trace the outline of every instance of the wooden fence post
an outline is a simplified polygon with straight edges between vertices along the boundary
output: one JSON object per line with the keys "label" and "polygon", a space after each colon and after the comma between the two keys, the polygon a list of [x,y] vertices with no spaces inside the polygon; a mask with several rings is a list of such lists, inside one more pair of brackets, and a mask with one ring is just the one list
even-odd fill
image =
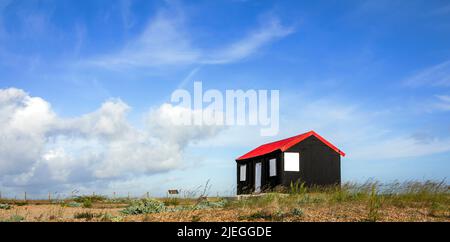
{"label": "wooden fence post", "polygon": [[51,201],[51,194],[52,193],[48,192],[48,200]]}
{"label": "wooden fence post", "polygon": [[27,194],[28,193],[24,192],[24,200],[27,201]]}

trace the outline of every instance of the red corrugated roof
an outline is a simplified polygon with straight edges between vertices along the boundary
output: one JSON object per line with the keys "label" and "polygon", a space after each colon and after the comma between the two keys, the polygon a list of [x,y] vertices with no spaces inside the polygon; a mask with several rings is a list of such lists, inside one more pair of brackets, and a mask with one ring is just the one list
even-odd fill
{"label": "red corrugated roof", "polygon": [[262,145],[251,151],[236,159],[237,160],[242,160],[251,158],[267,154],[273,152],[277,150],[285,151],[294,145],[302,141],[311,136],[315,136],[317,138],[332,149],[341,155],[345,157],[345,153],[326,140],[315,132],[310,130],[309,132],[288,138],[281,140],[269,143]]}

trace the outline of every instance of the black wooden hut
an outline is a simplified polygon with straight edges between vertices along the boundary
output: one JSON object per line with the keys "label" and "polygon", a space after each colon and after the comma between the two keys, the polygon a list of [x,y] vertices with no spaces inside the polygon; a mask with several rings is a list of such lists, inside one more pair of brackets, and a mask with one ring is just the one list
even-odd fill
{"label": "black wooden hut", "polygon": [[341,180],[340,163],[340,155],[345,156],[345,153],[340,150],[315,132],[312,131],[296,136],[262,145],[251,151],[236,159],[237,165],[237,194],[259,193],[267,189],[270,189],[280,185],[289,187],[292,182],[304,182],[306,186],[319,185],[331,185],[340,184]]}

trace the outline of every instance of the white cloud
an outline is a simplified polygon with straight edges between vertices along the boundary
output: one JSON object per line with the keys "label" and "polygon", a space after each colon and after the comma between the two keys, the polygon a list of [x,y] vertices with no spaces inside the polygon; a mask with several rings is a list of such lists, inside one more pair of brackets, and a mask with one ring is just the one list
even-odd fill
{"label": "white cloud", "polygon": [[440,100],[444,102],[450,103],[450,96],[446,95],[436,95],[436,97]]}
{"label": "white cloud", "polygon": [[442,87],[446,87],[450,86],[450,61],[446,61],[437,65],[429,67],[425,69],[420,71],[406,80],[405,82],[407,85],[416,87],[419,86],[427,86]]}
{"label": "white cloud", "polygon": [[51,110],[50,105],[41,98],[28,96],[24,91],[13,88],[0,90],[0,127],[2,127],[0,130],[0,175],[9,174],[16,174],[27,170],[29,166],[35,162],[35,158],[39,156],[41,151],[45,144],[45,134],[54,121],[55,115]]}
{"label": "white cloud", "polygon": [[129,111],[130,107],[119,99],[111,99],[101,105],[99,109],[91,113],[83,115],[79,117],[70,119],[62,120],[56,128],[61,132],[62,131],[70,133],[75,133],[89,137],[100,137],[113,139],[114,138],[122,137],[131,131],[132,127],[128,123],[126,119],[127,112]]}
{"label": "white cloud", "polygon": [[435,97],[438,99],[436,103],[435,102],[434,107],[440,110],[446,111],[450,111],[450,96],[448,95],[436,95]]}
{"label": "white cloud", "polygon": [[161,11],[151,20],[145,29],[138,38],[126,45],[121,51],[95,59],[91,63],[109,68],[143,67],[169,65],[192,63],[196,61],[199,57],[199,53],[190,43],[188,35],[181,26],[181,20],[176,17],[172,16],[164,11]]}
{"label": "white cloud", "polygon": [[[192,139],[197,141],[201,140],[203,141],[209,137],[215,136],[226,127],[219,125],[195,125],[191,126],[179,125],[181,117],[186,117],[187,114],[193,116],[199,114],[197,110],[192,110],[182,107],[169,104],[164,104],[156,110],[152,110],[148,116],[147,122],[152,133],[158,136],[159,139],[168,141],[171,143],[175,142],[183,146],[187,145]],[[208,112],[204,113],[208,115]]]}
{"label": "white cloud", "polygon": [[159,67],[167,65],[210,64],[223,64],[242,60],[255,54],[259,49],[273,41],[287,36],[293,33],[294,29],[290,27],[283,26],[278,19],[274,18],[266,19],[257,29],[252,31],[241,39],[227,45],[221,46],[211,49],[202,47],[194,44],[185,20],[180,12],[172,12],[168,10],[161,10],[149,22],[147,26],[138,38],[131,41],[121,50],[117,52],[90,60],[86,63],[116,70],[133,67]]}
{"label": "white cloud", "polygon": [[[168,171],[184,167],[183,158],[183,152],[190,142],[216,135],[221,130],[212,126],[204,127],[177,126],[170,122],[170,118],[178,112],[177,108],[167,104],[155,109],[147,115],[147,128],[139,129],[130,124],[127,120],[127,114],[130,108],[123,101],[116,99],[108,100],[96,111],[70,119],[58,117],[51,109],[50,104],[41,98],[31,96],[19,89],[10,88],[0,90],[0,159],[0,166],[1,184],[11,187],[18,186],[61,186],[73,184],[85,184],[91,182],[121,180],[140,175],[149,175]],[[186,109],[182,112],[192,112]]]}
{"label": "white cloud", "polygon": [[213,64],[218,64],[234,62],[248,57],[252,55],[257,52],[260,48],[277,39],[282,38],[294,32],[294,29],[291,27],[286,27],[281,24],[278,19],[270,19],[269,21],[262,24],[256,31],[252,32],[247,36],[240,40],[232,44],[228,47],[224,49],[213,52],[213,55],[206,57],[206,60],[203,60],[204,63]]}

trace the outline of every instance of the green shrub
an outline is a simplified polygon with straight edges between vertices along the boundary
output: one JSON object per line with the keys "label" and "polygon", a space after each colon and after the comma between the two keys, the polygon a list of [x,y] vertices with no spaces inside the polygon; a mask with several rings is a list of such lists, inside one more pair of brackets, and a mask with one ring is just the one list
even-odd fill
{"label": "green shrub", "polygon": [[87,199],[88,200],[84,200],[82,204],[82,207],[85,208],[91,208],[92,206],[92,201]]}
{"label": "green shrub", "polygon": [[93,219],[93,218],[97,217],[94,213],[88,212],[82,212],[78,213],[75,213],[74,216],[75,219],[84,219],[88,220],[88,221]]}
{"label": "green shrub", "polygon": [[11,205],[7,204],[0,204],[0,209],[9,210],[11,207]]}
{"label": "green shrub", "polygon": [[93,203],[98,202],[102,202],[108,199],[104,196],[98,195],[93,195],[91,196],[76,196],[73,200],[76,202],[82,203],[87,200],[91,201]]}
{"label": "green shrub", "polygon": [[153,199],[141,199],[139,200],[135,200],[131,202],[130,206],[129,206],[121,211],[122,213],[130,215],[136,214],[140,214],[157,213],[165,211],[165,206],[163,202]]}
{"label": "green shrub", "polygon": [[17,215],[12,215],[8,220],[7,218],[6,222],[20,222],[26,219],[22,216],[15,214]]}
{"label": "green shrub", "polygon": [[171,207],[166,207],[167,204],[179,204],[177,203],[172,203],[162,202],[158,200],[152,199],[141,199],[139,200],[133,200],[128,207],[120,211],[124,214],[132,215],[135,214],[143,214],[165,212],[171,212],[191,210],[199,210],[219,208],[223,208],[228,204],[228,200],[222,199],[217,201],[213,201],[203,200],[194,205],[178,205]]}
{"label": "green shrub", "polygon": [[221,199],[221,200],[213,202],[213,201],[204,200],[197,204],[193,206],[194,211],[195,210],[202,209],[221,208],[222,208],[226,206],[228,202],[227,200],[223,199]]}
{"label": "green shrub", "polygon": [[100,214],[99,219],[100,217],[100,221],[105,222],[112,222],[112,220],[113,216],[109,213],[105,213],[107,212]]}
{"label": "green shrub", "polygon": [[304,213],[303,212],[300,208],[294,208],[291,210],[291,214],[295,216],[303,216]]}
{"label": "green shrub", "polygon": [[[93,195],[91,196],[78,196],[73,199],[74,201],[75,202],[81,204],[82,207],[85,208],[91,208],[93,204],[94,203],[98,202],[102,202],[107,201],[107,198],[104,196],[97,195]],[[75,205],[74,203],[73,205]]]}

